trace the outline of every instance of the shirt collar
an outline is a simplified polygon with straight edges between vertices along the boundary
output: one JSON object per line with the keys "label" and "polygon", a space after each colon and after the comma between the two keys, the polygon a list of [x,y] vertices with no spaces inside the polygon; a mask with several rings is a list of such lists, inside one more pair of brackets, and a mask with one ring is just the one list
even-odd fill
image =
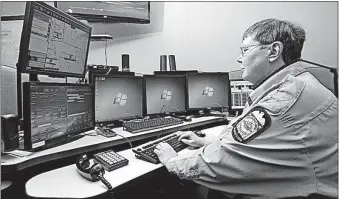
{"label": "shirt collar", "polygon": [[280,68],[284,68],[280,70],[278,68],[278,72],[272,73],[274,74],[265,80],[249,95],[249,105],[253,104],[251,103],[250,102],[254,102],[260,95],[274,85],[280,82],[285,79],[287,75],[290,75],[295,76],[299,74],[305,70],[303,64],[302,66],[301,62],[295,62],[290,65],[286,66],[285,65]]}

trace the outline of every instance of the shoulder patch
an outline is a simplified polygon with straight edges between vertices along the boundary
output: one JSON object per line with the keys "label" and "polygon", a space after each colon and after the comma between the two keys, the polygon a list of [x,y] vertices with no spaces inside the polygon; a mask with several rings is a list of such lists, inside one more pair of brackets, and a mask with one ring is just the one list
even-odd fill
{"label": "shoulder patch", "polygon": [[264,108],[260,107],[254,107],[243,117],[239,119],[239,120],[232,124],[233,128],[232,131],[232,135],[234,139],[235,140],[242,143],[246,143],[256,137],[267,129],[271,124],[271,119],[270,115],[266,112]]}

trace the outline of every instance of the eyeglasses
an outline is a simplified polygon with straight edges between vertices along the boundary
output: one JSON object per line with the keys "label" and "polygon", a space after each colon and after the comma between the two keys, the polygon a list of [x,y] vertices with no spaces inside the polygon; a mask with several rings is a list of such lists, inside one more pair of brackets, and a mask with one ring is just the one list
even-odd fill
{"label": "eyeglasses", "polygon": [[254,49],[257,47],[266,45],[264,44],[255,44],[257,45],[252,45],[248,46],[240,47],[242,57],[246,56],[247,55]]}

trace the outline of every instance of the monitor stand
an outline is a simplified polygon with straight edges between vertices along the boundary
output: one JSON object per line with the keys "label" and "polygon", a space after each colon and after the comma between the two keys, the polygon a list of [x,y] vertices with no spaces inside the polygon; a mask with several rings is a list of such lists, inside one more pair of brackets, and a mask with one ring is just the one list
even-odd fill
{"label": "monitor stand", "polygon": [[29,74],[29,81],[36,82],[40,81],[38,79],[38,75],[36,74]]}
{"label": "monitor stand", "polygon": [[210,109],[206,109],[204,110],[199,110],[199,117],[207,116],[211,116],[211,110]]}

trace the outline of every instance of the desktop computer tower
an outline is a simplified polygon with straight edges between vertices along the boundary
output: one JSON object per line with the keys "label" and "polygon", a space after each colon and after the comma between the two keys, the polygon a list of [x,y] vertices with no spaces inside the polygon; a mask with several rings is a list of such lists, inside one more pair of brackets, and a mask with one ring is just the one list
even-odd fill
{"label": "desktop computer tower", "polygon": [[19,148],[19,142],[18,123],[18,119],[17,115],[11,114],[7,114],[9,115],[5,115],[1,116],[1,152],[7,152],[15,150]]}

